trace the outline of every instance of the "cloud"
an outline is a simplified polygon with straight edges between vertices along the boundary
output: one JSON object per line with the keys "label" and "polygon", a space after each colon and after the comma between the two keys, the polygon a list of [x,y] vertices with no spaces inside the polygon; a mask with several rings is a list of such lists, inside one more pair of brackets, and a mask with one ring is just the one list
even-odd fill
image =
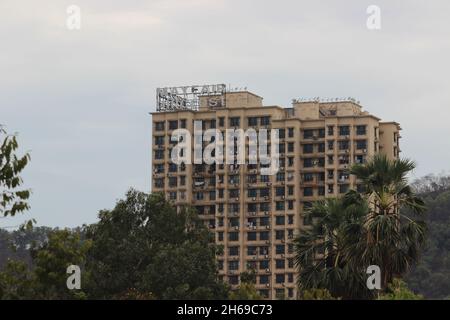
{"label": "cloud", "polygon": [[[381,8],[382,28],[378,32],[366,29],[366,9],[373,1],[283,1],[192,0],[114,1],[108,0],[42,1],[4,0],[0,4],[2,50],[0,56],[0,122],[7,124],[11,131],[19,131],[21,144],[25,150],[32,149],[33,160],[26,174],[27,183],[35,189],[31,213],[41,224],[67,226],[95,221],[98,209],[110,207],[131,185],[147,192],[150,188],[150,147],[151,119],[147,112],[155,110],[154,91],[158,86],[200,83],[224,83],[247,87],[264,97],[265,103],[288,106],[293,97],[328,97],[353,96],[362,101],[365,109],[386,120],[398,120],[404,129],[402,145],[403,155],[418,160],[417,175],[446,170],[450,161],[449,142],[438,137],[450,136],[450,128],[446,122],[450,115],[449,68],[450,43],[448,39],[450,24],[447,15],[450,3],[442,0],[430,4],[419,0],[405,2],[381,0],[376,3]],[[82,30],[70,31],[66,29],[67,5],[76,4],[82,9]]]}

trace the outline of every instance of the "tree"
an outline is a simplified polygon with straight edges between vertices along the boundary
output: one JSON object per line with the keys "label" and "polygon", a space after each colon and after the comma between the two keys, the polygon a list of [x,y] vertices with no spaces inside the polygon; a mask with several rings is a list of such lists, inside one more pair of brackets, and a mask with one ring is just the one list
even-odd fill
{"label": "tree", "polygon": [[[85,297],[84,291],[72,290],[68,290],[66,282],[68,277],[67,268],[71,265],[76,265],[83,269],[86,258],[86,254],[91,245],[91,241],[82,241],[79,233],[65,229],[52,231],[49,235],[48,241],[41,246],[32,247],[31,254],[34,266],[33,271],[35,282],[35,289],[40,299],[77,299]],[[82,279],[87,278],[84,274]]]}
{"label": "tree", "polygon": [[5,268],[0,274],[0,299],[82,299],[86,297],[82,290],[68,290],[66,282],[69,276],[66,272],[69,265],[77,265],[83,268],[85,260],[86,253],[90,245],[90,241],[82,241],[78,232],[74,232],[69,230],[53,230],[48,235],[48,240],[40,244],[36,243],[31,248],[32,265],[31,269],[24,261],[8,261]]}
{"label": "tree", "polygon": [[[355,191],[349,191],[346,195],[347,201],[353,201],[360,202],[362,198],[369,203],[368,212],[365,218],[364,225],[359,231],[360,241],[355,242],[348,251],[349,257],[353,264],[359,264],[366,267],[370,265],[377,265],[381,268],[382,278],[382,288],[386,289],[388,284],[392,282],[395,277],[401,277],[419,260],[419,252],[425,241],[426,223],[422,220],[415,219],[425,211],[424,202],[413,191],[407,180],[407,174],[415,168],[415,164],[411,160],[401,159],[390,160],[384,155],[376,155],[365,164],[354,164],[349,172],[357,177],[363,184],[365,191],[362,196]],[[402,209],[409,209],[413,215],[406,215]]]}
{"label": "tree", "polygon": [[251,269],[240,274],[240,279],[241,282],[239,286],[236,290],[230,292],[229,299],[234,300],[262,300],[263,298],[258,292],[255,287],[256,279],[256,271],[253,269]]}
{"label": "tree", "polygon": [[119,200],[113,210],[100,211],[98,223],[87,228],[87,238],[93,241],[93,246],[89,252],[87,266],[90,276],[88,293],[94,298],[123,298],[141,296],[149,296],[160,299],[224,299],[227,295],[226,287],[217,280],[217,267],[215,258],[218,248],[211,240],[211,234],[192,209],[184,208],[179,211],[164,199],[164,195],[158,193],[150,195],[131,189],[123,200]]}
{"label": "tree", "polygon": [[372,293],[365,287],[364,271],[361,265],[350,264],[348,260],[348,247],[359,240],[360,229],[368,210],[366,202],[362,200],[358,203],[349,203],[344,199],[330,198],[314,203],[310,210],[305,213],[305,218],[313,222],[311,226],[304,229],[294,241],[296,251],[295,264],[299,271],[298,285],[301,292],[306,292],[317,289],[325,289],[334,297],[341,297],[345,299],[360,299],[372,297]]}
{"label": "tree", "polygon": [[[418,261],[419,253],[425,239],[425,221],[415,219],[425,210],[424,202],[412,191],[405,176],[414,168],[414,163],[408,160],[389,160],[385,155],[377,155],[365,164],[354,165],[350,171],[362,184],[365,190],[363,195],[352,189],[339,199],[328,199],[315,203],[309,212],[306,212],[306,218],[314,220],[312,226],[302,231],[295,241],[296,247],[296,264],[299,271],[299,286],[301,291],[313,289],[327,289],[332,296],[346,299],[373,298],[375,294],[366,288],[366,268],[371,265],[379,265],[382,275],[382,289],[386,290],[395,277],[401,277]],[[410,210],[409,215],[404,212],[405,208]]]}
{"label": "tree", "polygon": [[16,135],[8,135],[4,129],[0,125],[0,216],[13,216],[30,208],[27,202],[30,196],[30,190],[19,188],[24,183],[19,173],[21,173],[30,161],[30,155],[27,153],[21,157],[17,156],[16,152],[19,146]]}
{"label": "tree", "polygon": [[399,279],[393,279],[392,283],[388,285],[388,287],[385,293],[379,297],[379,300],[423,300],[424,298],[422,295],[418,295],[411,291],[407,286],[405,282]]}

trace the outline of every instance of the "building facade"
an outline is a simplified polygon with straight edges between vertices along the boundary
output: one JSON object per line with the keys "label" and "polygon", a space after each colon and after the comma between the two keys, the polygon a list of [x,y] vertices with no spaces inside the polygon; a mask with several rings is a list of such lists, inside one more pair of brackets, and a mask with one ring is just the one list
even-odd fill
{"label": "building facade", "polygon": [[[400,125],[395,122],[385,122],[363,110],[359,104],[353,101],[326,102],[312,101],[293,101],[292,107],[264,106],[261,97],[246,91],[224,93],[226,104],[220,107],[209,107],[208,96],[200,96],[198,110],[185,110],[163,111],[152,113],[153,128],[152,133],[152,192],[162,192],[177,206],[190,205],[196,208],[200,216],[214,233],[216,243],[223,246],[223,254],[217,257],[220,277],[234,288],[238,287],[241,273],[250,270],[256,270],[256,287],[263,296],[269,299],[283,298],[294,299],[297,294],[293,239],[309,221],[304,220],[303,213],[313,202],[326,197],[336,197],[342,195],[351,188],[359,189],[360,185],[346,170],[354,163],[363,163],[376,153],[383,153],[392,159],[399,158]],[[193,134],[195,121],[200,121],[204,130],[214,128],[221,130],[232,128],[279,129],[279,142],[280,164],[278,172],[273,175],[261,175],[261,164],[236,165],[219,164],[215,165],[197,164],[177,165],[171,162],[171,151],[177,142],[171,142],[171,134],[175,129],[184,128]]]}

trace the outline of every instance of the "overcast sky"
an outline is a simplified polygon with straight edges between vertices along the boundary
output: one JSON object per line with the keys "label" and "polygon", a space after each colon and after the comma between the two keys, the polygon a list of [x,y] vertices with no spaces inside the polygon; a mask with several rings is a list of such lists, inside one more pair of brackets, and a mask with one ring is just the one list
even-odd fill
{"label": "overcast sky", "polygon": [[[151,118],[148,113],[155,110],[155,88],[159,86],[223,83],[244,87],[264,97],[264,103],[288,106],[293,97],[356,97],[365,109],[387,121],[396,120],[403,126],[402,155],[417,160],[416,176],[450,170],[450,62],[450,1],[440,0],[376,1],[322,1],[172,0],[123,1],[103,0],[41,0],[37,1],[0,0],[0,123],[6,125],[10,132],[18,132],[22,151],[31,150],[32,160],[23,177],[33,190],[30,212],[15,219],[0,219],[0,226],[13,226],[32,216],[41,225],[71,227],[96,221],[98,210],[111,207],[131,186],[147,192],[150,188],[150,171]],[[67,7],[72,4],[81,7],[81,30],[70,32],[66,26]],[[366,9],[371,3],[381,7],[381,30],[368,30]]]}

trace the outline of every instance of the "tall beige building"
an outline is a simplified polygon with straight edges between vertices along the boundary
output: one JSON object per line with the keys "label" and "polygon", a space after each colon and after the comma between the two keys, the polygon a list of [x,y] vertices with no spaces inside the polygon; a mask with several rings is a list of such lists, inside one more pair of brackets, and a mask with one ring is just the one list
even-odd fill
{"label": "tall beige building", "polygon": [[[352,163],[362,163],[379,151],[393,159],[399,156],[400,124],[393,122],[381,122],[379,118],[364,111],[356,101],[323,102],[315,101],[302,102],[294,100],[292,107],[264,106],[261,97],[246,91],[224,93],[226,103],[221,107],[208,107],[208,96],[200,96],[198,110],[161,111],[153,113],[152,180],[152,192],[165,192],[168,199],[179,205],[193,205],[215,235],[216,242],[224,247],[223,254],[217,257],[220,277],[234,288],[239,285],[241,272],[252,269],[257,271],[256,287],[262,295],[270,299],[283,298],[294,299],[297,295],[293,245],[291,241],[307,222],[303,217],[303,212],[312,202],[325,197],[336,197],[342,195],[350,188],[359,189],[358,181],[346,171]],[[279,129],[280,170],[274,176],[260,175],[261,165],[174,165],[170,159],[171,148],[177,143],[170,141],[171,133],[178,128],[185,128],[194,133],[194,120],[202,120],[203,129],[215,128],[222,130],[229,128],[256,128]]]}

